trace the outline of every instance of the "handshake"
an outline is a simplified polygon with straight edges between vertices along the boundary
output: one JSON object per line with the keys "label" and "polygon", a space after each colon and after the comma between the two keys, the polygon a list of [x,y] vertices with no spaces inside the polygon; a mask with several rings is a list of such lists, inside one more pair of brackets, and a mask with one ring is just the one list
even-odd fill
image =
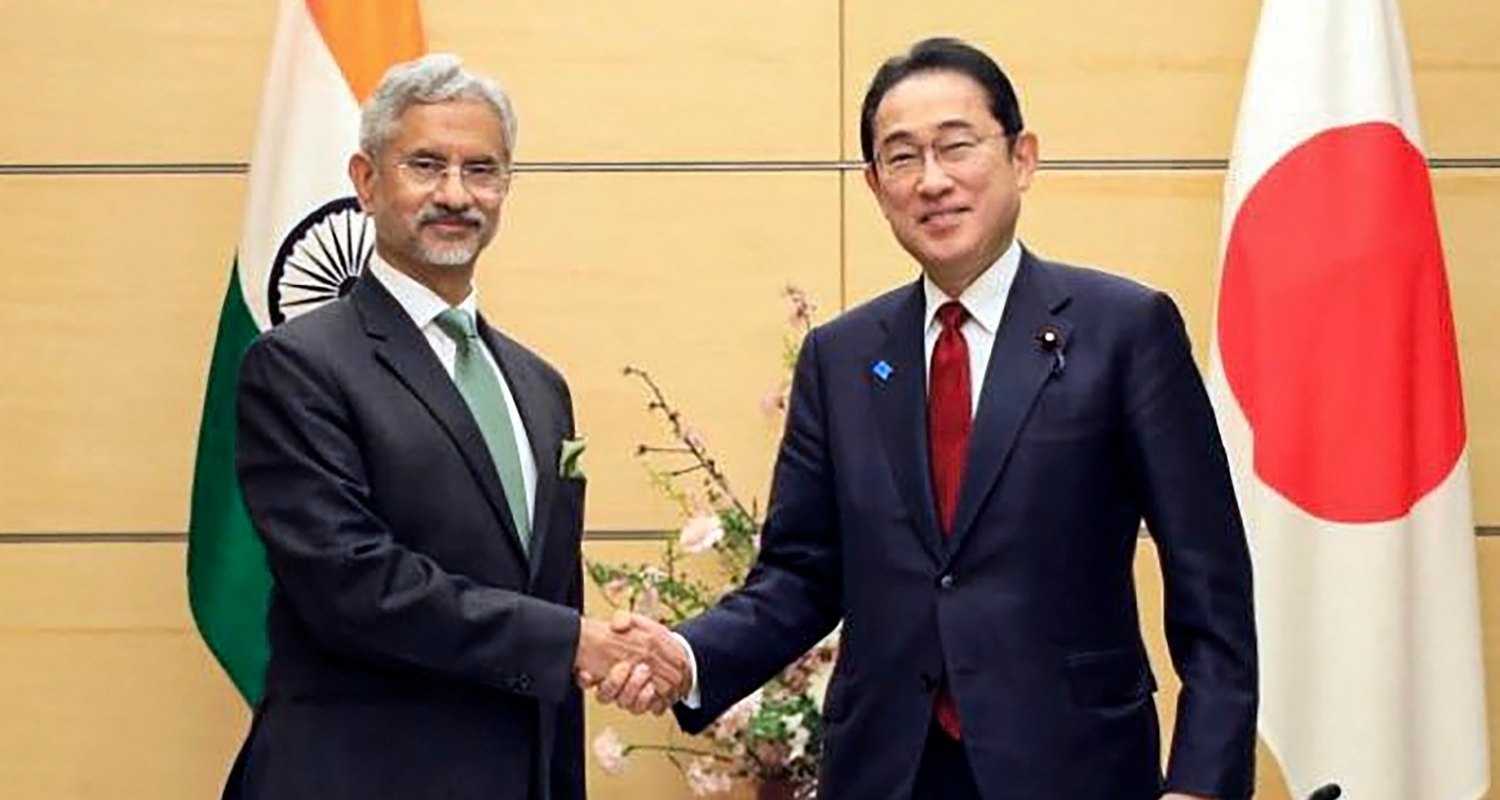
{"label": "handshake", "polygon": [[663,625],[647,617],[620,610],[609,622],[581,617],[579,641],[574,667],[575,677],[583,690],[594,689],[600,703],[614,704],[635,714],[649,712],[659,715],[673,704],[685,698],[691,690],[693,679],[690,656],[681,642]]}

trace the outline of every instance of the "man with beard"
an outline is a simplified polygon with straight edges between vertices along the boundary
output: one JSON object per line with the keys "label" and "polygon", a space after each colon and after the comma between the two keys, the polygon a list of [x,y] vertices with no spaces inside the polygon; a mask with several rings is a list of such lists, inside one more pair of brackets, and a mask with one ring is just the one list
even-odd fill
{"label": "man with beard", "polygon": [[510,181],[517,123],[509,99],[493,82],[465,71],[453,56],[435,55],[391,68],[363,111],[359,150],[349,161],[349,175],[377,234],[370,266],[347,297],[287,322],[263,335],[245,355],[239,385],[238,473],[246,505],[266,550],[275,583],[268,619],[271,653],[265,693],[224,795],[233,798],[568,800],[583,797],[583,721],[578,677],[603,675],[619,659],[648,662],[666,694],[686,675],[681,653],[581,616],[581,548],[584,483],[565,456],[577,450],[570,395],[561,374],[478,315],[473,281],[476,258],[493,237]]}

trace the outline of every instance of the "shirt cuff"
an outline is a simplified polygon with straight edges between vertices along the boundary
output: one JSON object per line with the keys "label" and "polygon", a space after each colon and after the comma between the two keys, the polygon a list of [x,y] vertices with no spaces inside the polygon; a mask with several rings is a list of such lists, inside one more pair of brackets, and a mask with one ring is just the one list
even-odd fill
{"label": "shirt cuff", "polygon": [[685,698],[680,702],[685,707],[692,710],[698,710],[701,706],[701,695],[698,683],[698,674],[696,657],[688,641],[680,634],[674,631],[669,632],[676,639],[686,653],[688,662],[691,681],[691,689]]}

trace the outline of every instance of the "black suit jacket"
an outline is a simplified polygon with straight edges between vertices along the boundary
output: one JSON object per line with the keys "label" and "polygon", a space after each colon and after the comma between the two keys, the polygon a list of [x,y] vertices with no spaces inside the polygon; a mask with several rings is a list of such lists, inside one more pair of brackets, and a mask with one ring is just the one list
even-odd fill
{"label": "black suit jacket", "polygon": [[247,351],[239,377],[237,467],[245,502],[265,548],[275,584],[268,619],[271,654],[264,697],[224,795],[232,798],[566,800],[584,797],[582,701],[571,677],[582,592],[580,551],[584,482],[559,477],[560,442],[575,434],[569,390],[555,369],[481,320],[478,328],[513,390],[538,468],[530,559],[518,542],[496,469],[464,400],[419,330],[378,280],[366,275],[348,296],[267,332]]}
{"label": "black suit jacket", "polygon": [[[1156,797],[1165,786],[1230,799],[1252,792],[1257,678],[1249,557],[1217,428],[1177,310],[1167,296],[1109,274],[1046,262],[1023,252],[982,386],[951,539],[939,533],[928,465],[923,331],[925,302],[920,283],[894,290],[813,331],[803,344],[765,522],[762,553],[745,586],[681,629],[697,657],[701,710],[675,709],[685,729],[696,732],[843,621],[842,650],[826,697],[822,796],[846,800],[910,798],[940,682],[950,685],[963,721],[963,743],[984,798],[1111,800]],[[1161,775],[1154,681],[1140,633],[1132,566],[1143,517],[1159,548],[1165,587],[1166,629],[1173,661],[1183,680],[1170,768]],[[1063,340],[1061,359],[1037,340],[1048,326]]]}

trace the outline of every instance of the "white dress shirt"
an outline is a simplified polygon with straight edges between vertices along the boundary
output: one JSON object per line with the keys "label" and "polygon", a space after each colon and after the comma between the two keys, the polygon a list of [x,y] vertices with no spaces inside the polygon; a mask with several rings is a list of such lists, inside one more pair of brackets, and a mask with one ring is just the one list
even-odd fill
{"label": "white dress shirt", "polygon": [[[971,418],[977,411],[981,391],[1001,318],[1019,266],[1021,251],[1018,241],[1014,238],[1006,251],[968,286],[957,299],[967,310],[969,317],[959,329],[968,346],[970,362],[971,397]],[[922,281],[926,304],[925,314],[924,345],[925,373],[930,380],[931,356],[943,325],[936,318],[937,310],[952,298],[924,274]],[[701,705],[701,694],[698,686],[696,657],[686,639],[673,631],[674,636],[687,653],[692,683],[690,692],[682,702],[687,708],[696,709]]]}
{"label": "white dress shirt", "polygon": [[[421,332],[451,379],[455,371],[457,343],[436,324],[435,318],[450,307],[447,302],[426,286],[384,262],[377,253],[373,253],[367,269],[391,294]],[[487,345],[481,348],[487,363],[498,379],[516,440],[526,500],[527,513],[534,529],[537,468],[525,426],[505,376]],[[456,306],[474,319],[477,312],[477,293],[472,287],[465,299]]]}
{"label": "white dress shirt", "polygon": [[[983,272],[956,298],[968,312],[969,317],[959,329],[967,344],[970,363],[970,379],[971,419],[977,412],[982,388],[1002,315],[1019,266],[1021,250],[1017,240],[1013,239],[1011,244],[995,263]],[[936,317],[939,307],[953,299],[924,274],[923,287],[926,301],[924,347],[925,367],[929,388],[932,354],[943,325]]]}

